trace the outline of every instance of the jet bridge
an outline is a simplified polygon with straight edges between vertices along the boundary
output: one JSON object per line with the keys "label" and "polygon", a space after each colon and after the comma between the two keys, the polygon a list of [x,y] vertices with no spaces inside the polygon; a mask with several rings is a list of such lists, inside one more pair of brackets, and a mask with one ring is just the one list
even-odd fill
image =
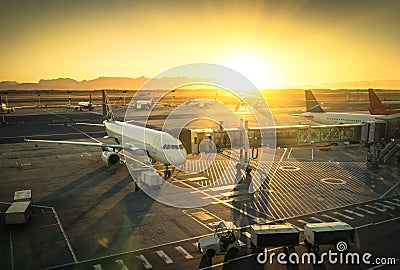
{"label": "jet bridge", "polygon": [[[327,125],[320,125],[316,126],[306,125],[281,126],[269,127],[248,127],[247,131],[250,149],[254,149],[262,147],[261,134],[272,137],[275,131],[277,147],[306,145],[317,143],[333,143],[337,142],[362,143],[369,147],[378,147],[378,150],[371,150],[373,158],[367,156],[367,161],[371,159],[377,161],[386,162],[397,153],[398,146],[390,148],[390,151],[384,151],[389,156],[382,156],[379,148],[394,140],[400,138],[400,114],[399,114],[384,120],[355,124]],[[238,145],[242,145],[242,139],[239,129],[231,129],[227,130],[222,128],[218,129],[196,129],[186,130],[185,133],[181,133],[180,139],[183,141],[188,153],[197,154],[201,152],[213,152],[224,149],[231,148],[231,144]],[[249,125],[245,123],[246,128]],[[244,155],[248,156],[248,153]]]}
{"label": "jet bridge", "polygon": [[[369,142],[375,140],[377,135],[380,139],[385,132],[386,126],[376,125],[369,123],[363,124],[327,125],[321,126],[299,125],[290,126],[260,127],[255,128],[249,127],[247,131],[250,148],[257,148],[261,147],[261,133],[267,136],[273,136],[274,131],[276,135],[276,146],[282,147],[287,146],[305,145],[315,143],[348,142]],[[217,149],[221,149],[230,148],[232,141],[236,141],[235,145],[240,145],[241,138],[239,129],[229,129],[230,138],[228,134],[227,130],[201,129],[193,129],[189,131],[191,138],[191,149],[187,149],[189,153],[198,154],[200,149],[200,144],[206,139],[211,140]],[[213,150],[211,147],[209,150]]]}

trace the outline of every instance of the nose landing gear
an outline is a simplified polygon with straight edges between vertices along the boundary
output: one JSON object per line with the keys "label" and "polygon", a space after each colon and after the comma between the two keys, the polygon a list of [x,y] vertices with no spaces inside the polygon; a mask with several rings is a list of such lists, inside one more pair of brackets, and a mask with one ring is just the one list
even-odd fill
{"label": "nose landing gear", "polygon": [[175,168],[174,168],[170,170],[168,166],[169,165],[165,165],[164,178],[164,179],[168,179],[172,176],[172,172],[173,173]]}

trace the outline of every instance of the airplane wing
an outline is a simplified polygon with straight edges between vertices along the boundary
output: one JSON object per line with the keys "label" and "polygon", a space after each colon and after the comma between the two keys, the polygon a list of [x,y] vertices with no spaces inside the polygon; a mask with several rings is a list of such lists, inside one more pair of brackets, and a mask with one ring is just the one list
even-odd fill
{"label": "airplane wing", "polygon": [[46,140],[28,139],[23,139],[27,142],[40,142],[49,143],[68,144],[76,145],[91,146],[106,147],[122,149],[132,149],[132,146],[126,146],[118,144],[117,144],[97,143],[72,141],[65,141],[59,140],[61,141],[50,140]]}
{"label": "airplane wing", "polygon": [[102,124],[94,123],[88,123],[78,122],[74,124],[76,125],[80,125],[95,126],[99,126],[103,127],[106,125]]}
{"label": "airplane wing", "polygon": [[27,142],[39,142],[48,143],[67,144],[76,145],[89,146],[108,147],[118,149],[128,149],[135,152],[136,151],[143,151],[143,148],[138,147],[132,144],[120,145],[122,144],[113,144],[90,142],[69,141],[57,140],[49,140],[29,139],[25,139],[27,138],[23,139]]}

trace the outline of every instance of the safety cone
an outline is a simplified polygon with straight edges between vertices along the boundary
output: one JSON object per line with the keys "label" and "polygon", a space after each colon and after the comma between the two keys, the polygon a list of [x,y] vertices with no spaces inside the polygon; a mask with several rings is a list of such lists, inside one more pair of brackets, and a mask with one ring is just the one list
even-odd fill
{"label": "safety cone", "polygon": [[19,164],[17,160],[15,163],[15,167],[18,168],[19,166]]}

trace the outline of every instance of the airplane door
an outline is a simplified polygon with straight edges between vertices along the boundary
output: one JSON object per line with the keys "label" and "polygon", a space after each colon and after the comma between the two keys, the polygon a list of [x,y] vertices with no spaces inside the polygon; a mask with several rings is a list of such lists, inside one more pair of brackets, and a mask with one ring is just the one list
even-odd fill
{"label": "airplane door", "polygon": [[152,145],[150,146],[152,146],[151,149],[152,154],[157,155],[158,152],[157,149],[161,144],[161,142],[160,137],[157,137],[154,141]]}

